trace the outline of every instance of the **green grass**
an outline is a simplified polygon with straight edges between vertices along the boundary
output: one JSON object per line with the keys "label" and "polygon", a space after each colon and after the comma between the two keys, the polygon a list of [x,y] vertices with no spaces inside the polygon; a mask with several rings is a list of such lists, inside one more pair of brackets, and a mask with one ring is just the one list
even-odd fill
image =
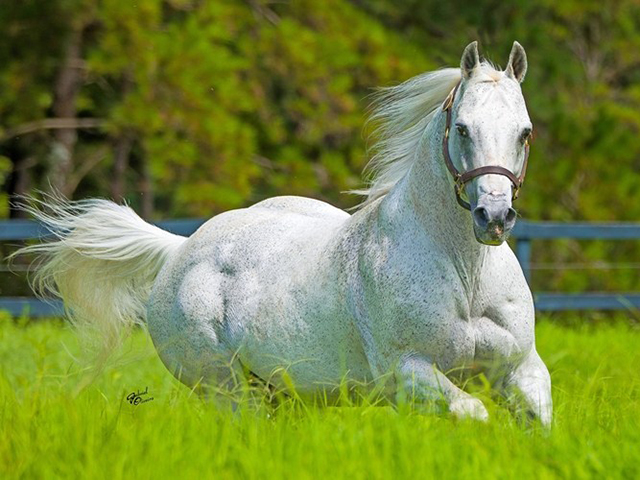
{"label": "green grass", "polygon": [[[640,478],[640,330],[621,323],[591,327],[562,327],[543,320],[537,327],[537,346],[552,373],[555,417],[551,433],[518,425],[504,409],[489,403],[491,419],[488,424],[410,413],[397,413],[389,407],[318,408],[288,401],[275,409],[247,410],[236,416],[216,409],[215,405],[202,401],[168,374],[153,351],[153,347],[139,331],[127,345],[128,360],[110,368],[88,387],[75,394],[84,375],[74,358],[78,349],[74,334],[58,322],[42,322],[22,326],[2,318],[0,326],[0,478],[106,478],[110,479],[183,478],[396,478]],[[147,387],[154,400],[133,407],[124,399],[130,392]]]}

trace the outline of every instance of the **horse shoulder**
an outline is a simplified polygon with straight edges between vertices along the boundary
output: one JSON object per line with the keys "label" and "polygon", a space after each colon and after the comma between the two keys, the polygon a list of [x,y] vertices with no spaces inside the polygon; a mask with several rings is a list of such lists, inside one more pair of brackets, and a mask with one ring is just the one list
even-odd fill
{"label": "horse shoulder", "polygon": [[398,245],[396,240],[373,228],[370,222],[361,222],[357,258],[351,261],[350,271],[352,275],[348,288],[354,310],[353,317],[360,333],[368,360],[374,376],[386,371],[405,354],[412,352],[424,353],[435,359],[455,358],[467,356],[472,347],[461,316],[462,302],[458,300],[464,295],[463,287],[455,275],[455,271],[435,242],[426,241]]}

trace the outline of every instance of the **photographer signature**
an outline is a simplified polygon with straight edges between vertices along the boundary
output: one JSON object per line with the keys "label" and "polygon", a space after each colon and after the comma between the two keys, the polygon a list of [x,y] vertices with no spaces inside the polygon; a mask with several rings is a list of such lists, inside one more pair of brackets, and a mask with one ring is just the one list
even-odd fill
{"label": "photographer signature", "polygon": [[135,392],[131,392],[126,398],[126,399],[131,405],[135,405],[136,406],[142,403],[148,402],[154,400],[154,398],[153,397],[144,399],[141,397],[148,394],[148,388],[147,386],[143,392],[138,391],[137,393]]}

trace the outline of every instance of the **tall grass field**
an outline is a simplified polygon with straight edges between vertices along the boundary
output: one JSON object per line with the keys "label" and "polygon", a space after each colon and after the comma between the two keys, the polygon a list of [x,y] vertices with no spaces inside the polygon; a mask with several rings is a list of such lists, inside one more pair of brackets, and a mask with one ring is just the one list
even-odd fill
{"label": "tall grass field", "polygon": [[79,349],[74,333],[61,321],[19,322],[0,317],[0,478],[69,478],[114,479],[215,478],[303,479],[478,478],[640,478],[640,329],[627,322],[597,325],[560,326],[542,318],[537,327],[537,347],[552,373],[555,416],[551,432],[518,423],[504,408],[489,401],[487,392],[477,392],[486,401],[491,417],[487,424],[357,403],[338,407],[320,407],[287,400],[265,407],[242,407],[233,414],[207,402],[175,380],[162,366],[149,339],[139,330],[126,344],[121,359],[87,385],[87,372],[77,360]]}

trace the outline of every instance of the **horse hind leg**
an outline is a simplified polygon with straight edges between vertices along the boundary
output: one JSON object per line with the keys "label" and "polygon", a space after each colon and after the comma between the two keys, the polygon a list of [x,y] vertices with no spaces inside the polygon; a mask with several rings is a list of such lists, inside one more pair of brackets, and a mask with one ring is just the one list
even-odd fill
{"label": "horse hind leg", "polygon": [[213,354],[209,351],[204,352],[199,348],[193,348],[193,343],[186,349],[173,350],[169,348],[157,351],[167,368],[177,380],[206,400],[211,400],[220,406],[235,408],[237,402],[241,396],[243,386],[246,382],[242,368],[239,361],[226,351],[219,354]]}
{"label": "horse hind leg", "polygon": [[148,323],[150,333],[157,351],[166,368],[182,383],[207,398],[214,399],[217,403],[234,406],[228,399],[233,397],[245,382],[244,376],[235,351],[227,347],[220,337],[223,323],[225,306],[222,290],[222,275],[214,271],[206,264],[200,264],[190,269],[180,280],[175,288],[164,288],[167,279],[161,278],[153,293],[149,308]]}

